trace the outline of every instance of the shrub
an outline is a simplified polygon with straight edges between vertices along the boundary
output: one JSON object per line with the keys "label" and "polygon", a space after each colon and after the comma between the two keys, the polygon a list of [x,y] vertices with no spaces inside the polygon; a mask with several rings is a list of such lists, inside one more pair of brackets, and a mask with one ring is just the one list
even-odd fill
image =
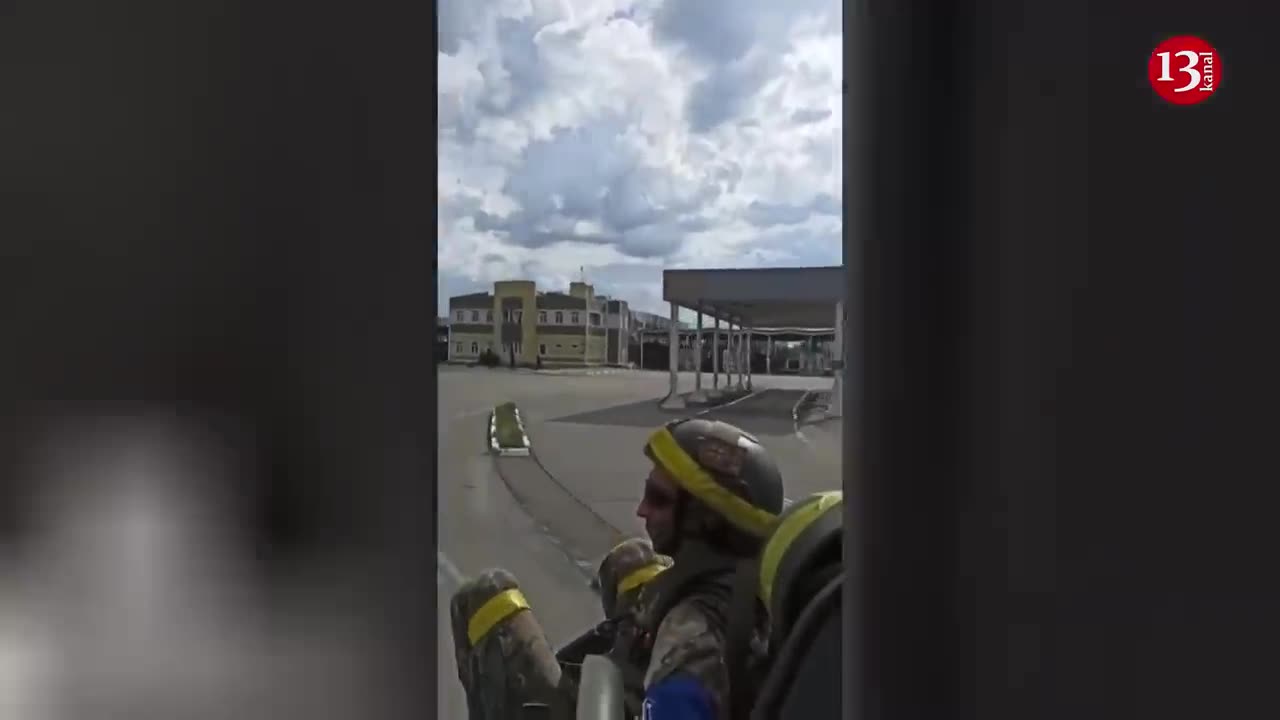
{"label": "shrub", "polygon": [[497,367],[501,362],[501,358],[491,348],[487,348],[479,355],[479,364],[486,367]]}
{"label": "shrub", "polygon": [[520,429],[515,413],[515,404],[508,402],[496,407],[494,413],[495,434],[499,447],[508,448],[523,448],[523,434]]}

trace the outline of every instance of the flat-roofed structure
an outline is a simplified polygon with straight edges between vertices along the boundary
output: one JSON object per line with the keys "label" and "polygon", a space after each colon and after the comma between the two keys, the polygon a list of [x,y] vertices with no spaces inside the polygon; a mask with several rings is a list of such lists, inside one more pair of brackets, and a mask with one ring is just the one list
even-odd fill
{"label": "flat-roofed structure", "polygon": [[[833,394],[832,415],[841,415],[840,399],[844,378],[845,271],[842,266],[825,267],[748,269],[695,269],[665,270],[663,274],[663,299],[670,304],[672,325],[669,330],[670,370],[670,390],[663,402],[683,402],[678,383],[678,330],[675,324],[681,307],[697,312],[694,357],[702,357],[703,317],[713,318],[712,341],[713,372],[712,393],[719,389],[721,354],[718,350],[721,322],[725,323],[730,337],[739,339],[731,344],[736,355],[732,364],[737,371],[737,388],[750,390],[751,386],[750,364],[744,356],[749,343],[740,340],[751,333],[771,335],[780,331],[790,334],[802,329],[832,332],[835,337],[832,354]],[[703,388],[701,363],[695,365],[693,396],[701,400],[709,393]]]}

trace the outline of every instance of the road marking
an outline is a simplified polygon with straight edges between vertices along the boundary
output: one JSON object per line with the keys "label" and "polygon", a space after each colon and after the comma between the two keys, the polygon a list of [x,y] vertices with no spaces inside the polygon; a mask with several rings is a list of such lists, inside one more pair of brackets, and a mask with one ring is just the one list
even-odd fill
{"label": "road marking", "polygon": [[442,571],[457,588],[467,582],[465,577],[441,549],[438,553],[438,570]]}

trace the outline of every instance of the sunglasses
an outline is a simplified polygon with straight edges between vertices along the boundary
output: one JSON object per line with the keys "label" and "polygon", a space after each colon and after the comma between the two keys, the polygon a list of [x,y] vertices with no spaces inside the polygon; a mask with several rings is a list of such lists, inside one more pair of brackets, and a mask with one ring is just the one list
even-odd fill
{"label": "sunglasses", "polygon": [[655,507],[669,507],[675,503],[676,497],[674,493],[649,482],[645,483],[643,500],[648,504]]}

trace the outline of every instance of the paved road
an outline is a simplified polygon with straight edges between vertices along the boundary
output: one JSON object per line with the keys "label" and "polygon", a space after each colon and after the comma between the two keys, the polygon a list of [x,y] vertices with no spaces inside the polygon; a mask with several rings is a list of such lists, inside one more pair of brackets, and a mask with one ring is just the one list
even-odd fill
{"label": "paved road", "polygon": [[[575,406],[576,412],[565,412],[563,407],[538,406],[521,411],[527,417],[530,439],[540,460],[555,477],[618,529],[636,531],[641,528],[633,513],[649,466],[641,451],[647,432],[664,421],[683,414],[659,410],[654,400],[666,393],[666,376],[653,372],[654,378],[617,380],[609,387],[562,401]],[[829,424],[838,439],[834,442],[808,443],[796,434],[789,412],[807,389],[829,384],[831,380],[778,376],[755,379],[757,394],[733,405],[711,411],[706,416],[723,419],[756,434],[776,458],[783,472],[789,498],[840,486],[838,421]],[[685,380],[681,386],[691,388],[692,380]]]}
{"label": "paved road", "polygon": [[445,381],[450,374],[442,371],[438,420],[440,453],[438,466],[439,520],[439,649],[440,689],[439,716],[442,720],[466,720],[465,698],[457,677],[448,612],[448,599],[464,578],[492,567],[505,567],[516,573],[529,600],[553,643],[566,639],[600,614],[598,600],[566,557],[517,504],[498,475],[492,457],[487,452],[483,429],[491,407],[511,396],[506,386],[511,380],[478,382],[476,377],[458,376],[458,382]]}
{"label": "paved road", "polygon": [[[641,449],[648,430],[676,414],[659,410],[655,401],[666,393],[668,377],[666,373],[555,374],[446,367],[439,370],[440,614],[440,718],[465,718],[465,700],[456,676],[447,606],[449,597],[463,577],[497,565],[514,570],[554,645],[563,641],[600,617],[599,601],[586,582],[592,565],[618,536],[643,532],[634,515],[648,466]],[[789,419],[790,408],[806,389],[829,386],[829,378],[756,377],[757,395],[713,414],[755,432],[780,460],[791,496],[839,486],[838,435],[798,438]],[[522,409],[537,460],[496,460],[485,451],[485,421],[490,408],[509,399]],[[681,376],[681,390],[693,389],[692,374]]]}

